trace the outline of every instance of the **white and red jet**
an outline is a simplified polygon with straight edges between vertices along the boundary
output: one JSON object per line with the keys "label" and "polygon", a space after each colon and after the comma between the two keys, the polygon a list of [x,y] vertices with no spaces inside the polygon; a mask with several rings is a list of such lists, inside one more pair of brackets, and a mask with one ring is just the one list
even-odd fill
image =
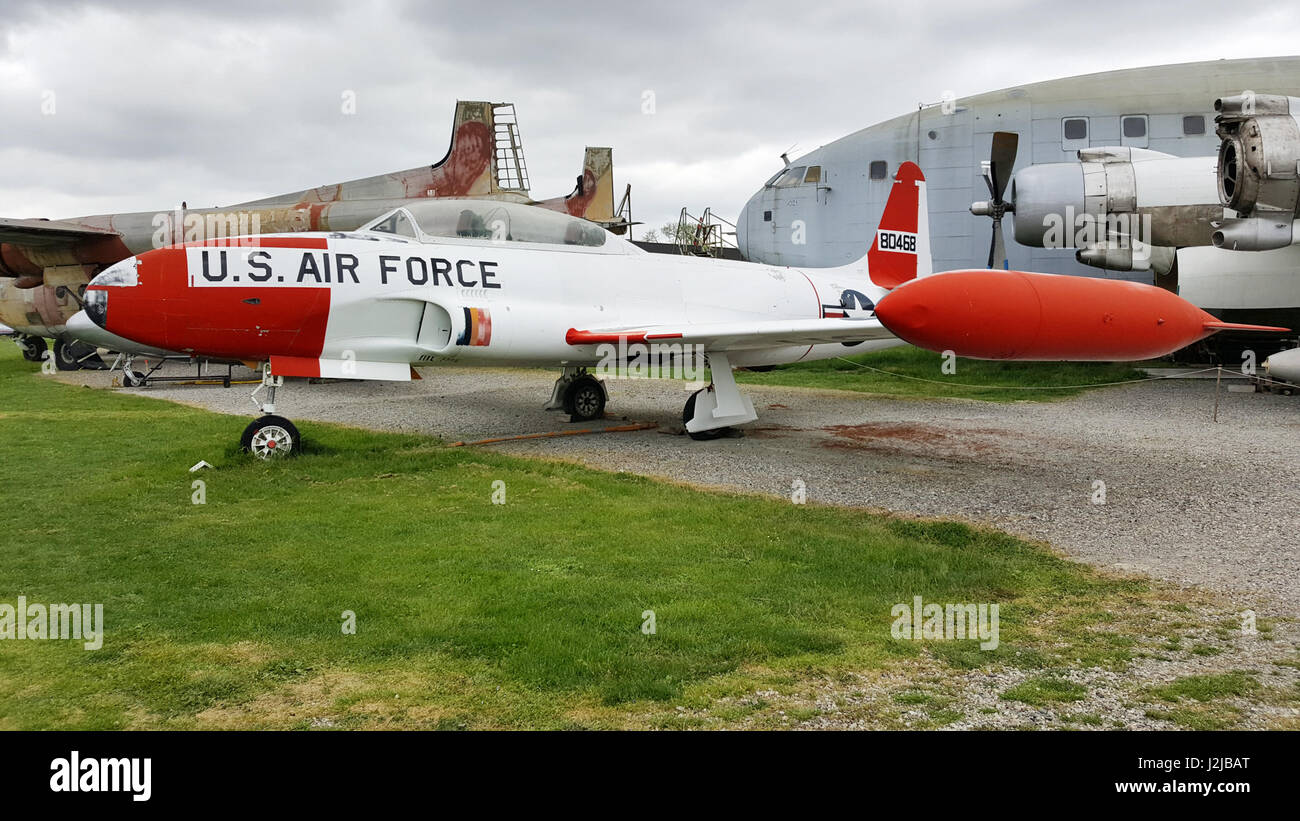
{"label": "white and red jet", "polygon": [[261,367],[267,395],[263,413],[244,433],[243,446],[261,456],[292,452],[299,439],[292,422],[274,414],[274,392],[286,376],[408,380],[415,364],[515,365],[564,368],[551,400],[578,420],[603,416],[607,393],[587,369],[632,346],[657,346],[671,358],[704,351],[713,382],[689,398],[682,419],[693,438],[712,438],[728,427],[756,420],[755,408],[737,389],[731,369],[835,357],[909,342],[960,355],[999,359],[1094,360],[1140,359],[1167,354],[1227,326],[1169,292],[1133,283],[1000,271],[931,273],[925,181],[916,164],[901,165],[874,242],[862,261],[838,268],[802,270],[739,262],[650,254],[582,219],[503,202],[432,200],[398,208],[354,232],[259,236],[233,242],[171,246],[127,259],[97,275],[86,291],[86,309],[68,324],[78,338],[117,350],[145,345],[207,358],[241,360]]}

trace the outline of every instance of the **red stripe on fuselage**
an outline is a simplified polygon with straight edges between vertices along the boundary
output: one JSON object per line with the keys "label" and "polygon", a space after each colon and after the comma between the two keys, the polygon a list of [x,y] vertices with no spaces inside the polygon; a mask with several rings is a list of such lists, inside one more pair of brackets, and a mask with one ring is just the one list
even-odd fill
{"label": "red stripe on fuselage", "polygon": [[[331,301],[330,287],[190,287],[185,247],[172,247],[148,252],[139,257],[137,286],[95,286],[108,294],[107,331],[149,346],[209,357],[264,361],[271,356],[318,358],[322,352]],[[325,248],[325,240],[308,239],[271,247]]]}
{"label": "red stripe on fuselage", "polygon": [[320,377],[320,362],[319,358],[284,356],[273,355],[269,358],[273,373],[282,376],[316,378]]}

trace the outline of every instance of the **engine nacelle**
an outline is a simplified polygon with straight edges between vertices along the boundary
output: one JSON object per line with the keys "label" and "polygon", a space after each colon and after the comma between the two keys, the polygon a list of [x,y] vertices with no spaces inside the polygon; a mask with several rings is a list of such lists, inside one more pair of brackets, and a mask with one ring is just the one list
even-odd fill
{"label": "engine nacelle", "polygon": [[[1033,247],[1093,248],[1114,238],[1116,231],[1146,245],[1176,247],[1210,244],[1211,222],[1223,219],[1224,209],[1218,198],[1213,157],[1179,158],[1153,151],[1123,147],[1105,147],[1080,150],[1078,163],[1054,163],[1029,166],[1016,173],[1011,188],[1016,242]],[[1091,255],[1094,260],[1106,255]]]}
{"label": "engine nacelle", "polygon": [[1269,378],[1278,379],[1296,383],[1300,383],[1300,348],[1296,348],[1279,352],[1272,355],[1263,363],[1264,370]]}
{"label": "engine nacelle", "polygon": [[1176,255],[1176,249],[1163,246],[1149,246],[1106,241],[1077,251],[1075,256],[1077,261],[1086,265],[1112,271],[1153,271],[1161,276],[1167,274],[1172,270]]}
{"label": "engine nacelle", "polygon": [[[1287,229],[1300,201],[1300,98],[1246,92],[1242,94],[1215,100],[1217,132],[1222,142],[1218,153],[1216,174],[1220,201],[1243,217],[1257,216],[1271,221],[1280,214],[1286,214]],[[1281,247],[1277,245],[1262,245],[1263,249]]]}
{"label": "engine nacelle", "polygon": [[1273,217],[1262,216],[1243,219],[1226,219],[1216,222],[1211,239],[1214,247],[1237,251],[1264,251],[1282,248],[1300,242],[1300,232],[1295,231],[1295,223],[1290,214],[1280,214]]}

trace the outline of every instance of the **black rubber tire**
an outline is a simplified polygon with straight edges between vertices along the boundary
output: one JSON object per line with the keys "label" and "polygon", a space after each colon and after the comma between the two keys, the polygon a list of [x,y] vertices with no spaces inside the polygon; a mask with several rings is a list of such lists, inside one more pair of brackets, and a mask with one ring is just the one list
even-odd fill
{"label": "black rubber tire", "polygon": [[[699,441],[708,441],[717,439],[726,435],[730,428],[725,427],[696,432],[686,431],[692,439]],[[683,414],[683,427],[694,416],[696,397],[706,389],[702,389],[691,394],[684,407]]]}
{"label": "black rubber tire", "polygon": [[99,357],[96,348],[86,343],[76,340],[56,339],[54,347],[54,355],[56,366],[61,371],[73,371],[83,369],[101,370],[107,367]]}
{"label": "black rubber tire", "polygon": [[[254,421],[245,428],[240,440],[241,450],[262,459],[275,458],[289,458],[298,454],[301,449],[301,438],[296,426],[286,418],[276,415],[265,415]],[[274,438],[259,437],[263,430],[269,428],[276,428],[280,430],[269,432]]]}
{"label": "black rubber tire", "polygon": [[79,370],[80,366],[77,361],[76,352],[72,344],[62,339],[57,339],[53,347],[55,363],[58,370],[63,371],[72,371]]}
{"label": "black rubber tire", "polygon": [[564,410],[570,414],[570,422],[590,421],[604,417],[606,397],[603,387],[595,377],[586,375],[574,380],[566,389],[564,397]]}
{"label": "black rubber tire", "polygon": [[145,382],[145,375],[135,370],[124,370],[123,375],[123,384],[128,387],[142,387]]}
{"label": "black rubber tire", "polygon": [[22,338],[19,343],[23,358],[28,361],[33,362],[39,362],[43,361],[44,356],[48,349],[48,344],[45,338],[36,336],[29,335]]}

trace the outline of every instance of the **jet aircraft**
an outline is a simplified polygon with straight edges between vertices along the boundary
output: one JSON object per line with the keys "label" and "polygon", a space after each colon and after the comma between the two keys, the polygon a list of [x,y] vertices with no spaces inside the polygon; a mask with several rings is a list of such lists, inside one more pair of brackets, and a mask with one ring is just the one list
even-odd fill
{"label": "jet aircraft", "polygon": [[458,200],[413,201],[353,231],[252,237],[232,243],[184,243],[126,259],[98,275],[86,289],[86,309],[69,320],[70,333],[95,344],[122,349],[122,340],[202,357],[241,360],[262,370],[262,416],[247,426],[240,444],[261,458],[295,452],[301,440],[294,424],[276,412],[275,395],[287,376],[408,380],[417,365],[515,365],[563,368],[551,400],[577,420],[602,417],[607,399],[604,384],[588,370],[611,358],[626,360],[633,345],[674,362],[698,354],[707,361],[712,383],[689,396],[682,413],[683,426],[693,438],[706,439],[758,418],[751,401],[738,390],[731,369],[829,358],[911,342],[928,348],[983,358],[1045,360],[1129,360],[1160,356],[1229,326],[1165,290],[1137,283],[1031,273],[976,270],[932,274],[925,180],[918,165],[902,164],[875,237],[864,259],[838,268],[806,270],[723,260],[652,255],[587,221],[511,203]]}

